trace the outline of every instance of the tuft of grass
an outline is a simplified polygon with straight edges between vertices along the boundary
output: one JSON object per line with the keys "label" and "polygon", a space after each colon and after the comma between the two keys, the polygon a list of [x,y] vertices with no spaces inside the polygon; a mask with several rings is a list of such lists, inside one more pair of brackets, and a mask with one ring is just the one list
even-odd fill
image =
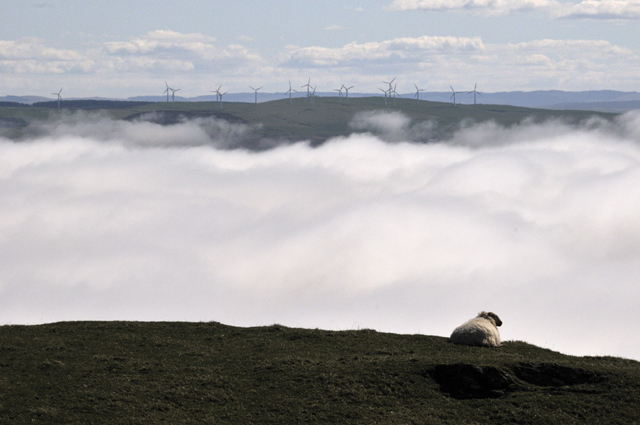
{"label": "tuft of grass", "polygon": [[[442,424],[507,423],[530,424],[637,423],[640,417],[640,362],[612,357],[572,357],[522,342],[508,342],[496,349],[452,345],[446,338],[421,335],[397,335],[366,330],[338,331],[288,328],[280,325],[250,328],[231,327],[218,323],[118,322],[68,322],[34,326],[0,326],[0,423],[130,424],[145,423],[199,424],[203,423],[236,424],[332,423],[341,424]],[[431,375],[436,366],[461,363],[498,368],[514,378],[522,389],[497,398],[457,400],[442,391]],[[543,387],[519,380],[512,371],[524,362],[585,370],[599,378],[581,384]]]}

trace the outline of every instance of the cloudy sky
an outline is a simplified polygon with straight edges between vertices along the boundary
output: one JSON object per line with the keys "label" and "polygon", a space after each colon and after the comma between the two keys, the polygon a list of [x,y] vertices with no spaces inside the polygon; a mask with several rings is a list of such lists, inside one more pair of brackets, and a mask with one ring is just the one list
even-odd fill
{"label": "cloudy sky", "polygon": [[450,85],[472,88],[477,80],[480,91],[498,91],[551,89],[570,90],[612,89],[635,92],[640,86],[640,0],[345,0],[341,1],[259,0],[215,1],[179,0],[94,0],[0,0],[0,95],[47,95],[63,86],[66,97],[85,96],[127,97],[137,95],[162,94],[165,79],[185,96],[206,95],[220,84],[232,92],[249,91],[248,85],[264,86],[264,91],[283,92],[288,88],[288,81],[301,86],[310,78],[320,91],[329,91],[343,83],[355,85],[358,92],[376,92],[382,81],[398,76],[398,90],[412,90],[414,82],[429,91],[446,91]]}

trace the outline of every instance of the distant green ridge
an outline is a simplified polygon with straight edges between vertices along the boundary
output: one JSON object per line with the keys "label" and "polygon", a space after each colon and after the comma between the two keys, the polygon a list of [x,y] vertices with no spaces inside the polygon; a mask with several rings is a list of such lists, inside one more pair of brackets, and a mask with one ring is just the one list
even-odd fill
{"label": "distant green ridge", "polygon": [[[350,124],[356,115],[375,111],[398,112],[408,117],[413,125],[426,122],[430,123],[429,131],[415,141],[422,142],[447,139],[462,125],[492,121],[503,126],[511,126],[524,121],[541,122],[554,119],[572,124],[576,124],[595,116],[605,119],[612,119],[617,114],[582,111],[536,109],[499,105],[475,105],[422,101],[400,98],[388,101],[387,108],[382,97],[350,98],[348,103],[335,97],[317,97],[313,105],[308,98],[285,99],[255,104],[251,103],[218,102],[160,102],[156,103],[122,102],[110,102],[101,113],[115,119],[150,119],[161,124],[170,125],[185,119],[212,117],[251,126],[253,140],[270,139],[276,141],[292,141],[309,140],[313,144],[319,144],[330,138],[348,135],[356,131]],[[99,101],[91,101],[86,108],[68,108],[63,100],[60,110],[55,102],[48,102],[47,106],[15,107],[0,107],[0,126],[11,127],[15,131],[7,136],[21,138],[20,127],[25,127],[34,121],[55,120],[76,111],[98,112]],[[76,101],[71,105],[82,106],[81,101]],[[149,112],[156,114],[151,119]]]}

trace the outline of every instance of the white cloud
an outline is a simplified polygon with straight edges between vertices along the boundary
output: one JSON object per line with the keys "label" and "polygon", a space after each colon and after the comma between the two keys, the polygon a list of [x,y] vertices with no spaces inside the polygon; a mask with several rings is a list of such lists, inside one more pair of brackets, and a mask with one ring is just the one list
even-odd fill
{"label": "white cloud", "polygon": [[640,19],[640,0],[586,0],[578,2],[562,2],[555,0],[395,0],[387,9],[397,11],[417,10],[428,11],[462,11],[487,15],[502,15],[511,13],[535,11],[542,12],[558,18],[598,19],[608,20],[629,19]]}
{"label": "white cloud", "polygon": [[509,13],[532,10],[547,9],[556,2],[552,0],[396,0],[389,6],[389,10],[400,11],[415,10],[434,11],[461,10],[492,15],[499,15]]}
{"label": "white cloud", "polygon": [[350,43],[340,48],[306,47],[289,46],[282,60],[285,65],[292,67],[312,67],[319,66],[323,67],[342,66],[364,62],[374,63],[379,62],[400,61],[404,63],[420,61],[428,55],[451,52],[468,52],[481,50],[485,47],[479,38],[428,36],[413,38],[400,38],[379,42],[357,43]]}
{"label": "white cloud", "polygon": [[338,48],[327,48],[316,46],[302,48],[290,46],[281,59],[281,66],[320,70],[327,68],[327,73],[338,74],[352,81],[359,81],[358,90],[376,91],[381,81],[390,76],[397,76],[400,90],[412,89],[411,81],[423,81],[427,74],[431,90],[444,90],[451,84],[455,85],[470,79],[482,81],[483,90],[498,91],[521,89],[554,88],[568,90],[579,90],[588,87],[616,87],[624,81],[638,81],[635,71],[640,65],[640,52],[602,40],[540,40],[511,44],[488,44],[477,38],[435,37],[420,37],[416,38],[402,38],[373,43],[351,43]]}
{"label": "white cloud", "polygon": [[255,41],[256,40],[252,37],[245,35],[241,35],[237,37],[238,41],[245,43],[250,43]]}
{"label": "white cloud", "polygon": [[125,42],[109,42],[105,44],[105,49],[110,55],[126,59],[128,54],[137,58],[141,56],[154,58],[154,60],[161,64],[161,60],[174,59],[184,60],[189,59],[206,62],[218,61],[242,63],[247,63],[260,60],[259,56],[251,54],[249,50],[240,45],[229,45],[223,48],[218,47],[215,43],[215,38],[201,34],[184,34],[171,31],[151,31],[144,37]]}
{"label": "white cloud", "polygon": [[245,91],[250,84],[264,86],[266,91],[286,92],[286,80],[313,78],[319,92],[328,91],[349,80],[358,92],[377,92],[382,80],[396,76],[399,90],[413,90],[413,82],[428,81],[427,90],[445,90],[451,83],[455,86],[470,79],[481,83],[484,91],[548,89],[579,90],[601,88],[626,90],[639,84],[640,80],[635,70],[640,66],[640,51],[623,47],[604,40],[539,40],[510,44],[490,44],[479,38],[435,36],[405,37],[373,42],[351,42],[340,47],[308,46],[288,46],[279,54],[264,58],[254,51],[240,44],[218,45],[215,38],[200,34],[183,34],[170,31],[153,31],[141,37],[122,42],[110,42],[85,50],[55,49],[38,39],[26,39],[15,41],[0,41],[0,68],[6,93],[23,94],[26,86],[32,94],[50,94],[54,87],[64,86],[69,89],[67,96],[99,96],[123,97],[164,91],[164,80],[170,80],[181,89],[184,96],[208,94],[216,84],[223,84],[230,91]]}
{"label": "white cloud", "polygon": [[12,68],[13,72],[22,73],[55,73],[55,74],[67,72],[89,72],[95,69],[95,61],[79,52],[67,49],[57,49],[46,46],[42,39],[34,38],[27,38],[16,41],[4,41],[0,40],[0,64],[4,65],[4,68]]}
{"label": "white cloud", "polygon": [[[129,96],[143,94],[150,86],[157,87],[159,82],[178,76],[182,80],[198,81],[203,87],[214,72],[220,76],[231,76],[237,78],[244,74],[253,75],[263,73],[267,64],[258,54],[240,44],[218,45],[215,38],[201,34],[183,34],[172,31],[151,31],[144,36],[125,41],[114,41],[84,50],[57,49],[47,46],[43,40],[30,38],[16,41],[0,41],[0,69],[5,75],[4,83],[8,87],[17,87],[24,91],[25,81],[30,81],[28,87],[49,93],[51,85],[56,86],[65,81],[77,91],[71,95],[80,96],[79,90],[89,91],[83,95],[114,96],[114,91],[122,91],[124,87]],[[136,86],[136,92],[131,92],[129,86]],[[197,94],[201,94],[207,90],[202,87]],[[65,74],[71,76],[64,81]],[[38,73],[38,78],[31,77]]]}
{"label": "white cloud", "polygon": [[618,20],[623,19],[631,19],[633,20],[640,19],[640,0],[586,0],[575,4],[561,3],[557,11],[555,12],[557,16],[564,18],[589,19]]}
{"label": "white cloud", "polygon": [[[640,359],[640,345],[629,340],[638,322],[640,248],[640,114],[628,114],[613,125],[600,123],[577,129],[559,123],[527,124],[507,129],[491,124],[463,129],[447,144],[384,143],[370,135],[353,135],[313,149],[301,143],[260,153],[212,148],[206,123],[196,122],[170,127],[92,120],[63,123],[20,143],[0,140],[0,251],[0,322],[5,323],[35,323],[62,320],[214,320],[237,325],[284,325],[338,329],[365,327],[388,331],[448,335],[454,327],[484,308],[495,311],[503,318],[502,339],[519,339],[573,354],[622,355]],[[406,131],[414,125],[401,116],[381,115],[361,119],[388,132]]]}

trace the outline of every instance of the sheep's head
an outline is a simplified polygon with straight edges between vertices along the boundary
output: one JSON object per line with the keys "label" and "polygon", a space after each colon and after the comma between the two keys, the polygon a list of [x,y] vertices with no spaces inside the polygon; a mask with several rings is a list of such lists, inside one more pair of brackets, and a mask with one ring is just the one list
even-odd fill
{"label": "sheep's head", "polygon": [[502,325],[502,322],[499,317],[495,313],[491,312],[486,312],[482,311],[478,316],[486,319],[494,323],[495,326],[498,327]]}

